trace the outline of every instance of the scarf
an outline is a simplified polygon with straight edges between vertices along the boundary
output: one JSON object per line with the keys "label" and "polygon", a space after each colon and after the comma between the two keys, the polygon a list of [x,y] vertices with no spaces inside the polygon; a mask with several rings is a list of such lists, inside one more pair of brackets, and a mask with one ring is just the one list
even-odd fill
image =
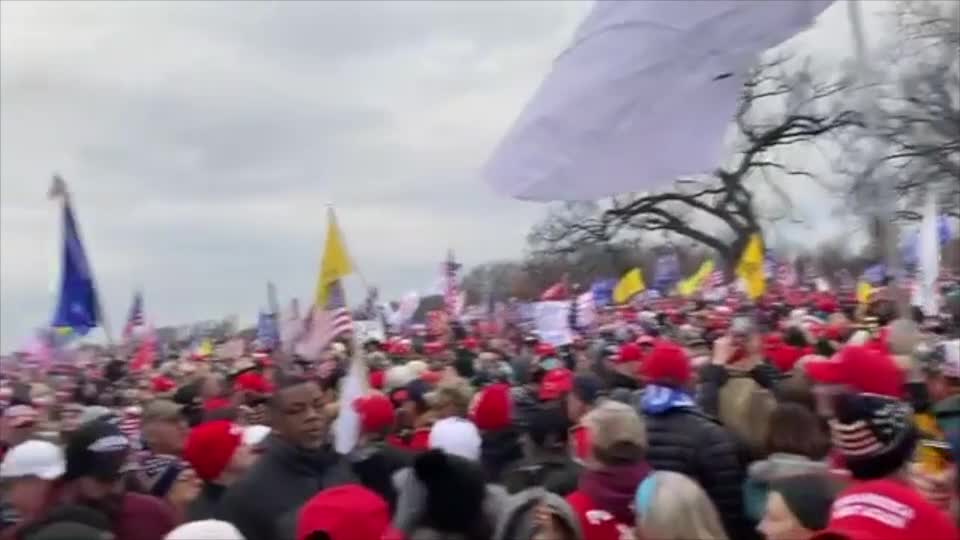
{"label": "scarf", "polygon": [[676,408],[690,408],[695,406],[695,403],[687,392],[670,387],[653,384],[648,384],[644,390],[641,401],[641,408],[644,413],[653,415],[660,414]]}
{"label": "scarf", "polygon": [[598,470],[585,469],[582,473],[579,480],[579,489],[591,499],[598,508],[610,512],[619,523],[630,524],[634,523],[634,514],[632,510],[632,506],[638,485],[650,474],[651,468],[644,462],[631,465],[606,467]]}

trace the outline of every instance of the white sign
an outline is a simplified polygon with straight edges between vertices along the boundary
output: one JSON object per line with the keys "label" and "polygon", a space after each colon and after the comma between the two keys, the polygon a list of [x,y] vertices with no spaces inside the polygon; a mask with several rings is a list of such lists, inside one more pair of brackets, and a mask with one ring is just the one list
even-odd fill
{"label": "white sign", "polygon": [[543,301],[534,304],[534,319],[537,333],[541,340],[555,346],[567,345],[573,341],[572,331],[569,327],[570,301]]}
{"label": "white sign", "polygon": [[385,341],[386,337],[385,331],[381,322],[377,320],[354,320],[354,331],[359,343],[363,343],[370,340]]}

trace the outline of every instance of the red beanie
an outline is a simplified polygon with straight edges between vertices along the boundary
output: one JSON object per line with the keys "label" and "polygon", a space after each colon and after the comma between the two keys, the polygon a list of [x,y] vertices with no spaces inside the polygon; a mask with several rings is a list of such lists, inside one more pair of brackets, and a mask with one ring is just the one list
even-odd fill
{"label": "red beanie", "polygon": [[498,383],[486,387],[480,393],[471,416],[478,429],[492,431],[501,430],[509,426],[511,421],[511,409],[510,390],[508,384]]}
{"label": "red beanie", "polygon": [[203,423],[192,429],[186,441],[183,452],[184,459],[189,462],[199,478],[206,481],[212,481],[221,475],[242,443],[243,428],[227,420],[222,420]]}
{"label": "red beanie", "polygon": [[641,373],[650,383],[669,383],[683,385],[689,383],[692,377],[692,370],[690,361],[685,351],[677,345],[671,342],[661,341],[652,350],[643,363]]}
{"label": "red beanie", "polygon": [[355,399],[353,405],[360,418],[361,426],[363,433],[380,433],[393,426],[395,417],[395,410],[393,404],[387,396],[379,393],[374,393]]}

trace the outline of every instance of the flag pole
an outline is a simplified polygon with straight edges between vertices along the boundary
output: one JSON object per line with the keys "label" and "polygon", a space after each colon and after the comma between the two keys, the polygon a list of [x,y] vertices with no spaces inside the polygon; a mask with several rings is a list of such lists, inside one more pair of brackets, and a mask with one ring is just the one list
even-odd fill
{"label": "flag pole", "polygon": [[[98,285],[93,267],[90,255],[86,254],[88,264],[90,268],[90,277],[93,288],[97,293],[97,313],[100,325],[104,332],[108,347],[113,348],[114,342],[110,325],[101,298],[100,289]],[[70,203],[70,194],[65,182],[58,173],[53,173],[53,186],[48,197],[52,197],[59,196],[62,209]],[[80,224],[78,219],[74,219],[74,227],[77,238],[82,239],[82,233]]]}

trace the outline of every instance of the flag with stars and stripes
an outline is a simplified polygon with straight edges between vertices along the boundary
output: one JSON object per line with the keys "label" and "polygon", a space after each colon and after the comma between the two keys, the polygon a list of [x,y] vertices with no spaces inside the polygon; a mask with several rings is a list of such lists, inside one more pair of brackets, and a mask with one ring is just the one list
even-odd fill
{"label": "flag with stars and stripes", "polygon": [[448,254],[447,260],[443,263],[444,297],[444,303],[447,314],[453,319],[459,319],[465,304],[465,298],[461,297],[458,279],[458,272],[461,267],[461,265],[455,261],[452,249]]}
{"label": "flag with stars and stripes", "polygon": [[143,296],[141,291],[136,291],[134,295],[123,332],[123,336],[125,340],[131,339],[135,330],[145,324],[143,304]]}
{"label": "flag with stars and stripes", "polygon": [[310,316],[308,333],[305,340],[297,350],[298,354],[310,360],[318,359],[326,347],[338,338],[348,335],[353,332],[353,318],[350,311],[346,305],[344,290],[340,282],[336,281],[329,284],[326,294],[327,304],[322,307],[315,306]]}

